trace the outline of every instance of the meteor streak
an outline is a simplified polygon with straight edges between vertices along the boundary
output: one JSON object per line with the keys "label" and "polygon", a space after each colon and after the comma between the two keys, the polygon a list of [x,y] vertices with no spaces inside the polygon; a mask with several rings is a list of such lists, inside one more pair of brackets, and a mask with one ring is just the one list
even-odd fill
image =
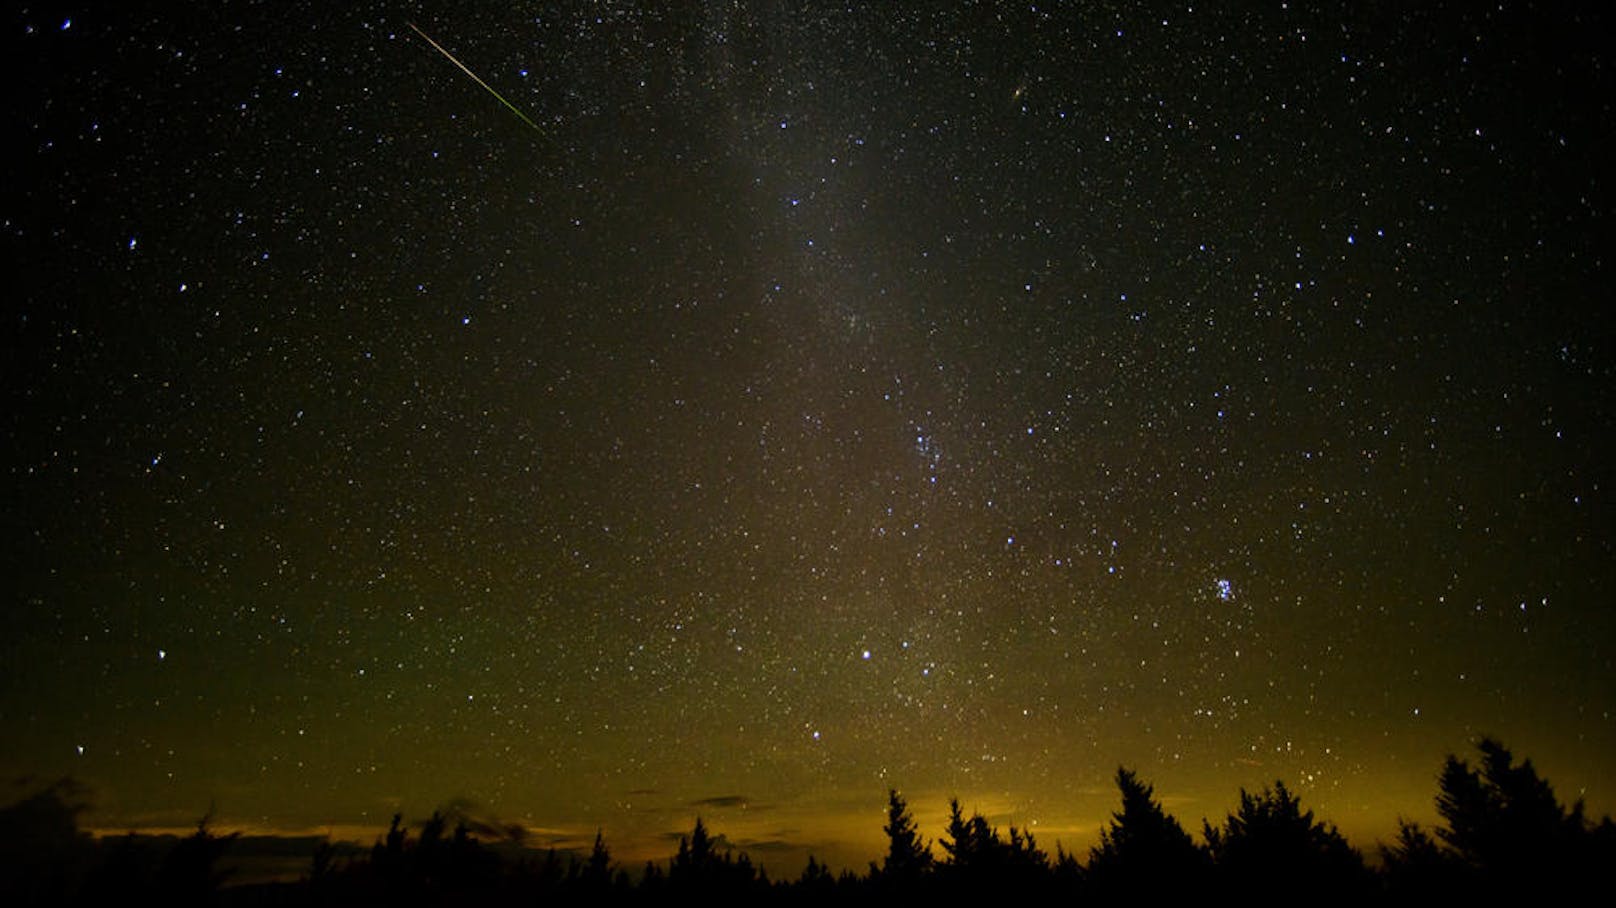
{"label": "meteor streak", "polygon": [[542,135],[547,135],[545,131],[520,110],[429,36],[412,22],[408,26],[436,50],[451,61],[463,72],[491,94],[527,125]]}

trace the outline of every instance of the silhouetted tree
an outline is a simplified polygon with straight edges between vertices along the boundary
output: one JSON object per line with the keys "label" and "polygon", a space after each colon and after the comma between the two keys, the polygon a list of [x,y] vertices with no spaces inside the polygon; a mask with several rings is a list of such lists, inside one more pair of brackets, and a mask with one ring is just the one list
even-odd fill
{"label": "silhouetted tree", "polygon": [[405,873],[412,888],[411,894],[418,894],[439,889],[448,865],[444,835],[448,823],[441,813],[435,811],[423,825],[412,849],[407,850],[405,858]]}
{"label": "silhouetted tree", "polygon": [[63,902],[71,895],[88,861],[93,843],[89,835],[78,829],[77,818],[87,807],[80,797],[83,789],[72,779],[64,778],[17,802],[0,809],[0,903],[20,905]]}
{"label": "silhouetted tree", "polygon": [[1592,828],[1589,834],[1591,846],[1595,853],[1601,856],[1616,855],[1616,824],[1608,814],[1596,825]]}
{"label": "silhouetted tree", "polygon": [[339,876],[335,865],[337,850],[331,839],[327,837],[318,842],[311,856],[309,873],[304,882],[303,888],[307,895],[307,903],[316,906],[331,904],[334,898],[334,892],[339,884]]}
{"label": "silhouetted tree", "polygon": [[217,866],[220,859],[239,835],[216,836],[207,828],[212,818],[210,813],[200,820],[194,833],[176,843],[163,860],[157,875],[157,900],[164,905],[198,906],[212,904],[228,873]]}
{"label": "silhouetted tree", "polygon": [[665,874],[660,865],[648,859],[641,877],[640,886],[640,892],[648,899],[654,899],[660,897],[666,887],[667,879]]}
{"label": "silhouetted tree", "polygon": [[1084,869],[1075,855],[1066,851],[1057,841],[1057,854],[1051,870],[1054,891],[1070,893],[1077,890],[1083,883],[1085,876]]}
{"label": "silhouetted tree", "polygon": [[582,881],[587,888],[604,889],[610,884],[612,875],[610,853],[604,841],[602,830],[598,830],[591,853],[582,873]]}
{"label": "silhouetted tree", "polygon": [[1599,858],[1596,836],[1584,817],[1581,801],[1568,810],[1558,802],[1549,783],[1539,777],[1530,760],[1515,765],[1511,752],[1496,740],[1484,737],[1478,742],[1479,770],[1449,754],[1440,775],[1436,808],[1443,821],[1436,834],[1477,878],[1477,883],[1495,892],[1502,888],[1517,894],[1540,894],[1546,888],[1568,890],[1570,879],[1587,873]]}
{"label": "silhouetted tree", "polygon": [[1208,862],[1205,852],[1197,846],[1176,820],[1165,812],[1153,796],[1153,787],[1138,780],[1133,772],[1119,767],[1116,780],[1122,799],[1122,810],[1114,814],[1108,828],[1101,830],[1101,844],[1091,851],[1086,877],[1097,890],[1111,896],[1153,899],[1193,892],[1204,879]]}
{"label": "silhouetted tree", "polygon": [[810,854],[805,869],[795,884],[803,894],[811,896],[826,896],[835,890],[836,881],[825,865],[818,863],[814,855]]}
{"label": "silhouetted tree", "polygon": [[985,856],[991,847],[991,840],[997,837],[980,814],[973,814],[970,819],[965,818],[958,798],[950,799],[950,815],[946,832],[948,837],[938,843],[948,856],[948,865],[956,871],[969,871],[980,867],[985,861]]}
{"label": "silhouetted tree", "polygon": [[1428,903],[1445,895],[1451,897],[1458,895],[1456,888],[1460,866],[1452,852],[1444,849],[1416,823],[1400,819],[1398,835],[1394,844],[1379,847],[1388,891],[1399,900],[1411,903]]}
{"label": "silhouetted tree", "polygon": [[1037,846],[1035,835],[1031,832],[1019,829],[1012,824],[1009,828],[1009,837],[1006,844],[1008,861],[1009,865],[1022,871],[1042,871],[1048,869],[1048,855]]}
{"label": "silhouetted tree", "polygon": [[323,839],[317,844],[312,856],[309,876],[310,882],[317,882],[327,879],[333,873],[336,849],[329,837]]}
{"label": "silhouetted tree", "polygon": [[[112,841],[103,840],[100,845],[100,860],[91,873],[79,898],[79,903],[85,905],[104,905],[130,902],[151,892],[153,876],[161,854],[154,846],[154,840],[140,837],[133,831]],[[3,900],[2,904],[22,904],[14,901]]]}
{"label": "silhouetted tree", "polygon": [[992,890],[1002,895],[1011,892],[1033,896],[1048,883],[1049,867],[1047,858],[1032,835],[1012,826],[1007,840],[1002,837],[979,812],[966,819],[957,799],[951,799],[947,839],[938,842],[949,857],[941,870],[949,885],[979,894]]}
{"label": "silhouetted tree", "polygon": [[834,903],[842,905],[856,905],[879,899],[912,898],[919,891],[912,887],[897,885],[883,880],[878,863],[869,862],[870,874],[865,878],[845,869],[840,876],[835,875],[829,867],[810,853],[806,866],[795,880],[775,884],[771,894],[773,903],[782,905],[821,906]]}
{"label": "silhouetted tree", "polygon": [[670,867],[668,881],[669,886],[677,890],[732,898],[760,891],[767,886],[766,879],[761,879],[748,856],[743,853],[737,858],[727,854],[719,854],[715,841],[699,817],[690,837],[681,837],[679,849]]}
{"label": "silhouetted tree", "polygon": [[918,833],[915,822],[904,800],[895,789],[889,789],[888,821],[883,829],[889,840],[888,850],[880,869],[880,877],[889,885],[912,886],[931,869],[933,858],[928,844],[924,843]]}
{"label": "silhouetted tree", "polygon": [[719,861],[713,850],[712,841],[703,821],[697,816],[692,833],[689,837],[681,837],[678,850],[668,874],[670,884],[687,888],[711,885],[717,874],[716,866]]}
{"label": "silhouetted tree", "polygon": [[462,898],[479,893],[486,895],[497,886],[502,874],[502,866],[498,856],[488,849],[471,834],[468,824],[462,819],[456,823],[454,834],[443,859],[442,874],[445,886]]}
{"label": "silhouetted tree", "polygon": [[544,855],[532,873],[532,886],[541,894],[548,896],[558,891],[563,884],[566,872],[556,848],[552,847],[545,850]]}
{"label": "silhouetted tree", "polygon": [[1315,821],[1312,811],[1302,811],[1299,800],[1278,780],[1273,788],[1254,795],[1241,789],[1239,810],[1228,816],[1221,830],[1204,822],[1204,832],[1214,865],[1225,884],[1245,897],[1272,898],[1313,888],[1319,898],[1334,902],[1363,899],[1371,883],[1360,854],[1347,843],[1334,826]]}
{"label": "silhouetted tree", "polygon": [[372,849],[371,860],[371,869],[384,876],[395,877],[403,872],[407,833],[402,824],[402,814],[395,813],[384,839],[377,842]]}

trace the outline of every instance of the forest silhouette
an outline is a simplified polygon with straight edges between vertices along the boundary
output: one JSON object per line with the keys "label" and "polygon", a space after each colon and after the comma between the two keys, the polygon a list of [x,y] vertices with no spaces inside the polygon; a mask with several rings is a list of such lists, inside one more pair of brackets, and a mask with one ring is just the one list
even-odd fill
{"label": "forest silhouette", "polygon": [[944,836],[933,845],[922,838],[905,799],[895,789],[888,792],[887,852],[864,872],[833,873],[811,855],[799,876],[775,880],[697,819],[671,859],[630,868],[617,863],[600,833],[587,856],[498,848],[499,830],[436,813],[413,831],[399,815],[369,851],[324,840],[313,843],[304,874],[295,881],[231,885],[224,860],[239,836],[214,833],[206,816],[186,838],[141,836],[94,838],[78,826],[86,792],[70,779],[58,782],[0,810],[0,904],[9,905],[347,906],[686,904],[966,903],[1011,896],[1037,903],[1159,902],[1217,895],[1246,902],[1338,904],[1567,899],[1607,890],[1606,871],[1616,859],[1616,826],[1608,816],[1591,823],[1580,801],[1566,808],[1528,760],[1518,763],[1498,741],[1481,739],[1475,764],[1450,754],[1440,770],[1435,806],[1441,822],[1431,830],[1401,820],[1394,842],[1378,845],[1377,861],[1368,861],[1332,825],[1317,819],[1281,781],[1259,792],[1240,791],[1238,808],[1217,825],[1204,820],[1199,842],[1162,806],[1151,786],[1125,767],[1115,773],[1120,803],[1084,860],[1057,843],[1052,856],[1026,831],[1012,826],[1004,833],[953,799]]}

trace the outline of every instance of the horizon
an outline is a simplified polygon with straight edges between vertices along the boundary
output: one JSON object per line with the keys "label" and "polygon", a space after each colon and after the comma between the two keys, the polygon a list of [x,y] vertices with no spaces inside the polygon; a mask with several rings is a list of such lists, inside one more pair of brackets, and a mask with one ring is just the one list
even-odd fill
{"label": "horizon", "polygon": [[[844,834],[814,842],[783,842],[779,837],[780,805],[760,805],[756,813],[743,796],[721,796],[687,805],[684,823],[647,834],[643,824],[625,823],[557,828],[506,815],[462,798],[451,798],[422,813],[399,808],[404,828],[417,835],[430,816],[441,812],[452,824],[465,819],[478,840],[536,855],[552,850],[580,859],[586,858],[599,831],[618,866],[637,875],[647,861],[667,865],[695,821],[703,820],[723,851],[747,855],[774,879],[793,879],[811,855],[837,875],[845,870],[861,874],[872,861],[878,863],[886,847],[884,797],[871,809],[844,809],[807,823],[810,828],[844,830]],[[1431,772],[1431,790],[1422,810],[1399,810],[1391,815],[1357,816],[1357,823],[1341,824],[1314,792],[1285,783],[1317,820],[1337,829],[1372,867],[1380,864],[1380,847],[1394,842],[1399,822],[1410,821],[1430,830],[1438,824],[1434,789],[1440,773]],[[979,813],[1002,834],[1012,826],[1035,835],[1040,846],[1053,855],[1058,847],[1083,859],[1100,843],[1100,831],[1114,818],[1115,803],[1098,818],[1063,822],[1023,818],[1000,802],[997,808],[960,796],[961,806],[969,813]],[[384,839],[393,817],[377,823],[327,824],[295,828],[255,825],[209,813],[206,826],[211,833],[296,842],[327,841],[352,846],[360,856]],[[1207,812],[1195,812],[1204,799],[1179,796],[1144,775],[1167,814],[1175,817],[1197,842],[1204,842],[1202,822],[1220,823],[1237,809],[1241,791],[1254,794],[1284,779],[1234,789],[1223,804]],[[950,794],[901,791],[921,837],[933,851],[946,830]],[[162,826],[85,824],[83,830],[101,841],[127,835],[182,838],[195,833],[199,819],[188,824]],[[1590,823],[1611,815],[1610,808],[1560,790],[1554,775],[1530,754],[1516,753],[1517,759],[1531,762],[1567,808],[1582,802]],[[306,872],[307,854],[285,855],[277,880],[290,868]],[[1093,794],[1116,801],[1114,789]],[[1455,750],[1451,754],[1472,761],[1475,755]],[[522,828],[519,836],[508,832],[512,824]],[[801,825],[802,813],[788,811]],[[94,817],[93,804],[81,816]],[[662,810],[671,817],[679,808]]]}

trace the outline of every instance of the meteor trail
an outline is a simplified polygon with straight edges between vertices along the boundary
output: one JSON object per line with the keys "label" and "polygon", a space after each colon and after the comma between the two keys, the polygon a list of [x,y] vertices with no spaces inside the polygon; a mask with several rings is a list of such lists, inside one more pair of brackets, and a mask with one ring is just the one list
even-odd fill
{"label": "meteor trail", "polygon": [[412,22],[408,22],[409,27],[434,48],[452,62],[462,71],[492,95],[530,127],[542,135],[547,135],[543,129],[467,67]]}

